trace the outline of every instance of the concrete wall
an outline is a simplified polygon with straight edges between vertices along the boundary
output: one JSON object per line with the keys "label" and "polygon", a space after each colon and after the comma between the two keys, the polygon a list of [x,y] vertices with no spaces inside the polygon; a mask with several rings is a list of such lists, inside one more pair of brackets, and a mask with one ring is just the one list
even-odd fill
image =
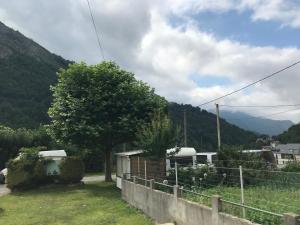
{"label": "concrete wall", "polygon": [[220,206],[220,199],[215,196],[212,200],[213,207],[211,208],[176,197],[176,195],[170,194],[149,188],[123,179],[122,182],[122,198],[131,205],[141,210],[157,222],[161,223],[172,222],[176,222],[177,225],[255,225],[255,223],[219,212]]}

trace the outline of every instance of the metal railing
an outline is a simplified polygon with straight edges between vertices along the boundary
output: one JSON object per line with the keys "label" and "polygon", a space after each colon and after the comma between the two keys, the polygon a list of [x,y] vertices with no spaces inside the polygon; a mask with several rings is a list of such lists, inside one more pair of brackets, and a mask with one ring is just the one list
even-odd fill
{"label": "metal railing", "polygon": [[[166,182],[166,180],[161,182],[156,181],[158,180],[152,179],[146,179],[142,177],[134,176],[130,175],[129,177],[128,175],[124,177],[124,178],[137,184],[149,187],[151,187],[156,190],[162,191],[167,193],[171,193],[175,194],[175,187],[176,189],[177,187],[180,192],[178,196],[179,197],[186,199],[191,200],[190,196],[185,195],[184,193],[188,194],[189,195],[194,195],[199,197],[203,200],[199,202],[203,204],[211,207],[211,200],[213,196],[214,195],[209,195],[199,192],[193,190],[189,190],[183,187],[181,187],[175,184],[176,185],[171,185]],[[247,216],[246,216],[244,212],[245,209],[253,211],[259,213],[278,218],[275,220],[279,220],[282,221],[283,215],[284,214],[281,214],[262,209],[236,202],[220,198],[221,207],[221,211],[232,215],[236,214],[225,210],[225,204],[231,205],[240,209],[238,210],[243,212],[243,213],[234,216],[236,216],[243,217],[250,220],[252,219]],[[200,199],[195,199],[198,203]],[[151,186],[151,182],[152,182],[152,186]]]}

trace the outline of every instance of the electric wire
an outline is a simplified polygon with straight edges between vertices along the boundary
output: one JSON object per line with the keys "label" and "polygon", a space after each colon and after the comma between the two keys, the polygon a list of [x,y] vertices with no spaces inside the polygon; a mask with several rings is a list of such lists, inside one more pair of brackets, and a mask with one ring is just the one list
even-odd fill
{"label": "electric wire", "polygon": [[216,101],[224,98],[241,91],[254,85],[265,80],[274,76],[278,74],[295,66],[300,63],[300,60],[299,60],[277,71],[262,78],[243,87],[235,90],[224,95],[208,101],[203,103],[197,106],[199,106],[200,107],[207,104],[212,103]]}
{"label": "electric wire", "polygon": [[104,52],[102,47],[100,39],[97,28],[95,22],[94,18],[90,4],[89,0],[86,0],[88,5],[90,15],[91,19],[94,29],[96,35],[97,41],[99,48],[101,56],[102,56],[103,60],[105,60]]}

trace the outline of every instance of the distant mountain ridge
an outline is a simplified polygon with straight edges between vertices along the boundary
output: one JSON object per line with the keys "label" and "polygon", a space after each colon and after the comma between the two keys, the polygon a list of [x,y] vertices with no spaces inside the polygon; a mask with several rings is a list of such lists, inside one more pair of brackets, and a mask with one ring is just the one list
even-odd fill
{"label": "distant mountain ridge", "polygon": [[291,127],[286,131],[276,137],[276,139],[283,143],[300,143],[300,124],[296,124]]}
{"label": "distant mountain ridge", "polygon": [[26,127],[31,128],[36,127],[44,121],[48,121],[47,111],[50,105],[51,101],[50,85],[54,84],[57,80],[56,72],[61,68],[65,68],[70,62],[57,55],[51,53],[47,50],[30,39],[26,37],[19,32],[12,29],[0,22],[0,124],[12,127]]}
{"label": "distant mountain ridge", "polygon": [[[0,21],[0,124],[15,128],[20,127],[34,128],[49,121],[47,114],[51,101],[50,85],[56,84],[57,80],[56,72],[61,68],[66,68],[70,62],[57,55],[51,53],[33,41],[27,38],[22,34],[7,27]],[[186,110],[187,120],[188,146],[194,147],[199,151],[216,151],[217,147],[216,117],[214,114],[190,105],[182,105],[175,103],[169,103],[168,110],[170,117],[175,124],[183,127],[183,110]],[[221,119],[222,144],[243,145],[247,147],[253,146],[258,136],[252,132],[244,130]]]}
{"label": "distant mountain ridge", "polygon": [[[200,151],[217,151],[217,138],[216,119],[216,115],[212,113],[197,107],[190,105],[186,105],[174,103],[169,103],[168,109],[169,115],[174,124],[180,126],[183,130],[183,111],[186,110],[187,130],[187,137],[188,147],[193,147]],[[235,125],[228,123],[225,119],[220,119],[221,129],[221,138],[222,144],[233,145],[242,145],[246,148],[255,148],[256,139],[260,136],[253,132],[245,130]]]}
{"label": "distant mountain ridge", "polygon": [[252,131],[260,134],[264,134],[272,136],[278,135],[289,129],[294,124],[292,121],[288,120],[275,120],[264,118],[252,116],[248,114],[241,112],[222,111],[224,110],[220,111],[220,117],[237,126],[246,130]]}

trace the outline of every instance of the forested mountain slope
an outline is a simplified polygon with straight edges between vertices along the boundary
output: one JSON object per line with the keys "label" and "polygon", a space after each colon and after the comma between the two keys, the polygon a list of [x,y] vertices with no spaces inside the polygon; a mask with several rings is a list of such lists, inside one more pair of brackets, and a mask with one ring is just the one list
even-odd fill
{"label": "forested mountain slope", "polygon": [[277,136],[277,138],[280,142],[285,143],[300,143],[300,124],[296,124],[289,128],[288,130]]}
{"label": "forested mountain slope", "polygon": [[[217,138],[216,119],[216,115],[205,110],[202,110],[198,107],[194,107],[190,105],[182,105],[175,103],[169,103],[169,115],[172,120],[174,124],[179,125],[183,130],[183,111],[186,110],[187,126],[187,138],[188,146],[197,148],[198,151],[215,151],[217,148]],[[255,147],[255,143],[258,136],[254,133],[249,131],[244,130],[236,126],[229,123],[225,119],[220,119],[221,129],[221,139],[223,144],[234,145],[243,145],[245,148],[250,147]]]}
{"label": "forested mountain slope", "polygon": [[47,111],[51,101],[51,96],[49,87],[56,82],[57,78],[56,73],[58,69],[66,67],[70,62],[57,55],[51,53],[30,39],[18,32],[6,26],[0,22],[0,124],[12,127],[26,127],[31,128],[36,127],[42,122],[48,121]]}

